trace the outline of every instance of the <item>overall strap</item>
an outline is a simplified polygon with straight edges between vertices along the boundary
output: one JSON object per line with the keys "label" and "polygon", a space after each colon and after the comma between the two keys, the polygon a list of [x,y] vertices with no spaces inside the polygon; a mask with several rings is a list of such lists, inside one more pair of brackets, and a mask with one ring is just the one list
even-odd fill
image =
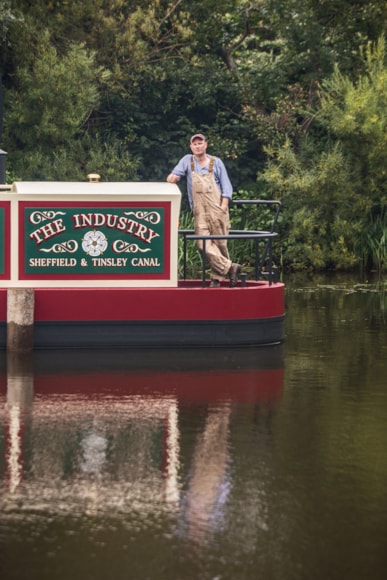
{"label": "overall strap", "polygon": [[[208,172],[211,173],[213,172],[214,163],[215,161],[215,157],[211,156],[210,159]],[[195,169],[194,162],[194,156],[191,156],[191,170],[193,173]]]}

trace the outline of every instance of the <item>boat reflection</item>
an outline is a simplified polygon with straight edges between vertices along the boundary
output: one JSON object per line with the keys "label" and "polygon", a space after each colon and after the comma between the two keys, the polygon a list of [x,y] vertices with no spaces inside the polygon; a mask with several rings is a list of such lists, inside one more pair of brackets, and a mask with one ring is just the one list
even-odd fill
{"label": "boat reflection", "polygon": [[178,531],[200,542],[206,533],[220,525],[224,506],[232,485],[229,466],[232,459],[229,440],[233,414],[240,405],[267,406],[273,411],[281,398],[283,386],[283,346],[239,350],[151,351],[36,352],[30,357],[5,354],[1,360],[0,397],[4,400],[0,417],[3,428],[1,464],[3,506],[8,514],[36,511],[53,514],[118,514],[159,511],[178,516]]}

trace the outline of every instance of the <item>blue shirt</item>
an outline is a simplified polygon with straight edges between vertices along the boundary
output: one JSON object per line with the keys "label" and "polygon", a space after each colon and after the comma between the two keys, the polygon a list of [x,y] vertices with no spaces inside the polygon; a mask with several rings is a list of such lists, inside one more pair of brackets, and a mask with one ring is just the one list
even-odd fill
{"label": "blue shirt", "polygon": [[[231,199],[233,190],[227,171],[223,162],[218,157],[214,157],[214,163],[213,170],[215,181],[221,192],[221,196]],[[187,177],[187,188],[189,203],[192,210],[193,205],[192,194],[191,160],[193,156],[191,154],[187,154],[181,159],[172,171],[172,173],[180,177]],[[208,164],[204,168],[199,165],[194,156],[194,164],[195,172],[204,174],[208,174]],[[207,154],[208,163],[209,163],[211,157]]]}

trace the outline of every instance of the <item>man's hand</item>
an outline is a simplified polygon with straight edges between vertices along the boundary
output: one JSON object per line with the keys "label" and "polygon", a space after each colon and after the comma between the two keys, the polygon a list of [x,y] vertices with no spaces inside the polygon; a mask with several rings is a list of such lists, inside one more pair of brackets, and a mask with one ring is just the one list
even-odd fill
{"label": "man's hand", "polygon": [[222,197],[221,200],[221,208],[225,211],[227,210],[229,203],[229,199],[225,197]]}
{"label": "man's hand", "polygon": [[180,179],[180,177],[172,173],[170,173],[167,178],[167,182],[172,183],[177,183]]}

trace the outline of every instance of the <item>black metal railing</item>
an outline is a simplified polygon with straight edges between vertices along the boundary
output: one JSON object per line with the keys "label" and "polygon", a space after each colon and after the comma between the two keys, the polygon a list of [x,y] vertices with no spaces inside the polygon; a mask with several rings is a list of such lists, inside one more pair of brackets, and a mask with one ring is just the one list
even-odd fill
{"label": "black metal railing", "polygon": [[[273,200],[239,200],[232,202],[232,205],[242,206],[243,205],[261,205],[272,206],[275,208],[269,230],[230,230],[229,235],[196,235],[194,230],[179,230],[179,235],[183,235],[183,279],[186,280],[187,270],[187,245],[188,241],[197,241],[201,240],[203,243],[203,248],[201,252],[202,264],[202,286],[206,286],[206,241],[223,239],[232,240],[240,240],[254,241],[255,257],[255,266],[254,270],[255,280],[259,280],[263,277],[267,278],[270,285],[278,280],[278,269],[273,267],[273,258],[272,247],[273,239],[279,235],[275,230],[281,208],[281,202]],[[260,247],[263,241],[263,248],[260,252]]]}

